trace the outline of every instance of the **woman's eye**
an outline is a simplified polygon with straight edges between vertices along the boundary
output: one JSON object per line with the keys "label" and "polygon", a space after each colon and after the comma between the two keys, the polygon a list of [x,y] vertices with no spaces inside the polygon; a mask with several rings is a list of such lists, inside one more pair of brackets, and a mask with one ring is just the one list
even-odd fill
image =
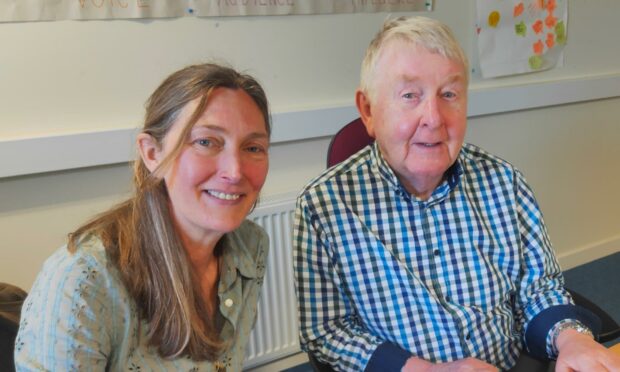
{"label": "woman's eye", "polygon": [[406,99],[410,99],[414,98],[414,97],[413,93],[404,93],[402,97]]}
{"label": "woman's eye", "polygon": [[248,146],[245,150],[251,153],[261,153],[265,152],[265,148],[261,146]]}
{"label": "woman's eye", "polygon": [[451,99],[456,97],[456,93],[452,92],[447,92],[443,93],[444,98],[446,98]]}
{"label": "woman's eye", "polygon": [[205,147],[209,147],[213,145],[212,141],[209,139],[204,138],[202,139],[198,139],[193,142],[196,144]]}

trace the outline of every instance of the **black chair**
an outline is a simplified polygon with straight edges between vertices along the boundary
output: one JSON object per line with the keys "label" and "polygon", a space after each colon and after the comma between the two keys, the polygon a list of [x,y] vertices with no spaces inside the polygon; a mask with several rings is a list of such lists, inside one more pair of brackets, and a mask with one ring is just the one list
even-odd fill
{"label": "black chair", "polygon": [[19,288],[9,284],[4,283],[0,283],[0,371],[10,372],[15,370],[13,353],[14,349],[15,339],[17,334],[22,304],[26,296],[26,292]]}
{"label": "black chair", "polygon": [[306,354],[308,355],[309,361],[312,367],[315,372],[334,372],[334,369],[328,364],[322,363],[315,358],[311,353]]}
{"label": "black chair", "polygon": [[601,321],[601,329],[597,337],[598,342],[603,343],[615,340],[616,338],[620,337],[620,326],[608,313],[585,297],[577,292],[569,288],[566,288],[571,295],[576,305],[580,306],[589,310],[593,313],[598,316]]}

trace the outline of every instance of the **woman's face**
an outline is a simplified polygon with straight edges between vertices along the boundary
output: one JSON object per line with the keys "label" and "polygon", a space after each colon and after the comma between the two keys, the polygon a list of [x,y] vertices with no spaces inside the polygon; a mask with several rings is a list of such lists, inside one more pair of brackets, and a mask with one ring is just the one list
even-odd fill
{"label": "woman's face", "polygon": [[[209,97],[205,110],[192,128],[187,139],[180,139],[184,142],[178,156],[164,173],[164,180],[168,191],[174,220],[183,235],[195,241],[218,239],[225,233],[236,229],[246,217],[254,204],[265,181],[268,170],[268,159],[269,139],[263,115],[251,97],[241,89],[216,88]],[[199,100],[195,99],[186,105],[164,139],[159,155],[162,160],[179,141],[185,125],[194,112]]]}

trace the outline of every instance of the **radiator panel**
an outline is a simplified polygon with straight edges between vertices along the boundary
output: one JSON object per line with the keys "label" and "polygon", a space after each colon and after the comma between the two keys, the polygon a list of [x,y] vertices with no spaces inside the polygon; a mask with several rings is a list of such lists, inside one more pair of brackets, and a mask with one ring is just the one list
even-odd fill
{"label": "radiator panel", "polygon": [[285,357],[300,351],[298,338],[297,309],[293,283],[292,250],[292,227],[295,201],[294,197],[290,196],[262,204],[250,215],[249,219],[263,227],[269,235],[270,243],[266,272],[261,296],[258,307],[257,321],[247,346],[244,368],[250,368],[262,365],[274,360]]}

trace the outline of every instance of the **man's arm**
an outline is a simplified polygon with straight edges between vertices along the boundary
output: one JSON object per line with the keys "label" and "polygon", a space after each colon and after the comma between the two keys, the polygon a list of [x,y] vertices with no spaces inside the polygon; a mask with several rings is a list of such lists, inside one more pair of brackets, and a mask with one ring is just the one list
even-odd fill
{"label": "man's arm", "polygon": [[333,256],[329,250],[329,240],[321,227],[321,222],[302,196],[298,199],[295,217],[294,236],[294,269],[300,328],[300,341],[302,349],[310,352],[323,362],[331,365],[337,370],[350,371],[399,370],[410,356],[409,352],[370,333],[364,326],[355,312],[356,304],[350,302],[333,260]]}
{"label": "man's arm", "polygon": [[563,319],[578,319],[590,326],[591,320],[586,317],[580,318],[568,292],[564,288],[564,281],[560,267],[554,254],[542,215],[533,193],[520,172],[516,171],[514,183],[518,231],[520,237],[521,271],[520,280],[517,284],[517,293],[514,312],[516,323],[523,333],[525,345],[531,354],[539,358],[553,358],[552,350],[548,338],[554,325]]}
{"label": "man's arm", "polygon": [[588,311],[574,305],[569,294],[564,288],[564,281],[561,270],[553,251],[540,210],[531,190],[520,173],[517,171],[515,181],[516,197],[520,234],[523,247],[523,272],[516,309],[517,319],[525,331],[525,343],[530,353],[539,357],[557,358],[556,371],[620,370],[619,358],[594,341],[592,337],[571,328],[567,328],[554,337],[553,333],[562,320],[574,321],[596,330],[596,317]]}

